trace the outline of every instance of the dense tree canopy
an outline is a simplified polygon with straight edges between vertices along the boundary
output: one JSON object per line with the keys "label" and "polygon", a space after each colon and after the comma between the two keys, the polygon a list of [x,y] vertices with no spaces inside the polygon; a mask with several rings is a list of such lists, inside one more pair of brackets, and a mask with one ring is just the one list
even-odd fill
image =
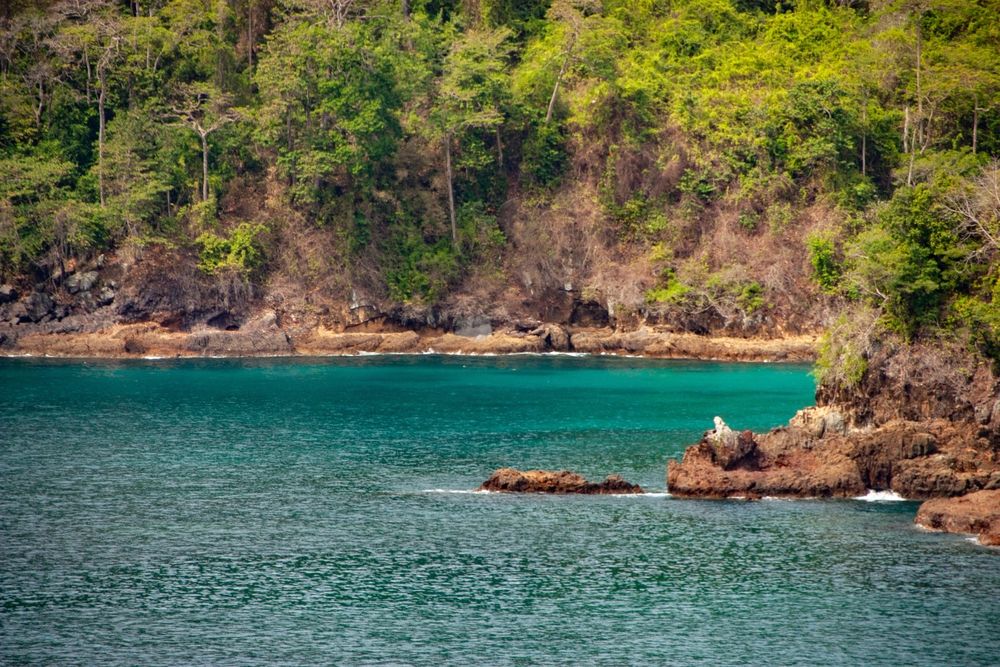
{"label": "dense tree canopy", "polygon": [[373,267],[393,299],[428,303],[442,296],[467,270],[507,251],[498,212],[510,196],[543,198],[572,179],[593,179],[609,234],[648,247],[662,265],[661,281],[646,297],[651,307],[759,309],[766,301],[766,285],[681,260],[688,222],[732,210],[747,237],[784,233],[807,207],[823,202],[840,217],[801,243],[823,297],[876,308],[884,326],[910,337],[929,327],[963,328],[994,353],[1000,348],[1000,269],[997,262],[996,158],[1000,150],[1000,5],[996,0],[641,0],[60,0],[5,3],[0,22],[0,275],[46,274],[72,257],[163,243],[199,250],[205,271],[232,266],[246,276],[267,269],[266,229],[221,209],[225,196],[239,198],[249,182],[263,182],[296,214],[340,238],[347,262]]}

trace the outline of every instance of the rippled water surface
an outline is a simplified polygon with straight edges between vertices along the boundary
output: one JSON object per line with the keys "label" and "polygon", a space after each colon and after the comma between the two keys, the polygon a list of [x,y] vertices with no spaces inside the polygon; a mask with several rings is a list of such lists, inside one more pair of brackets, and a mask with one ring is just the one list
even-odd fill
{"label": "rippled water surface", "polygon": [[[77,362],[0,360],[0,663],[169,664],[789,664],[996,665],[1000,660],[1000,554],[959,537],[922,532],[912,527],[915,503],[843,501],[695,502],[663,497],[665,464],[721,415],[735,427],[762,429],[782,422],[811,400],[813,385],[805,367],[554,357],[471,358],[375,357],[332,360]],[[574,469],[596,478],[615,471],[659,494],[636,497],[547,497],[465,493],[504,465]]]}

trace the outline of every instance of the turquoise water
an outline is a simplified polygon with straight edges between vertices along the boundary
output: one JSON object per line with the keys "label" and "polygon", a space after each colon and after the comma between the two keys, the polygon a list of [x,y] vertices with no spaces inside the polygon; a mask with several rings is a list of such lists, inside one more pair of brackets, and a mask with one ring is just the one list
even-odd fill
{"label": "turquoise water", "polygon": [[662,497],[544,497],[467,493],[499,466],[570,468],[597,478],[613,471],[662,493],[665,464],[721,415],[735,427],[761,429],[781,423],[809,401],[814,387],[805,367],[559,357],[447,358],[417,356],[318,360],[75,362],[0,360],[0,663],[77,664],[519,664],[834,664],[983,665],[1000,663],[1000,554],[957,536],[919,532],[911,523],[917,504],[850,501],[697,502]]}

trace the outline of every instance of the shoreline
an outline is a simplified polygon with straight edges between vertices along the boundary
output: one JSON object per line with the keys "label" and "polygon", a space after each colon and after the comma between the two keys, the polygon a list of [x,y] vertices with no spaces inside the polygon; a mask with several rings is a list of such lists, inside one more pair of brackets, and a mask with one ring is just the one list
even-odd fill
{"label": "shoreline", "polygon": [[774,338],[742,338],[661,331],[646,326],[629,332],[606,329],[568,329],[556,324],[544,324],[530,332],[507,329],[476,336],[463,336],[446,332],[391,331],[351,332],[321,328],[286,330],[277,328],[231,331],[212,329],[176,331],[151,323],[115,325],[97,331],[50,333],[6,329],[7,339],[0,338],[0,358],[131,359],[224,358],[288,358],[433,354],[463,356],[554,355],[592,356],[734,362],[812,362],[816,358],[819,336],[811,334]]}

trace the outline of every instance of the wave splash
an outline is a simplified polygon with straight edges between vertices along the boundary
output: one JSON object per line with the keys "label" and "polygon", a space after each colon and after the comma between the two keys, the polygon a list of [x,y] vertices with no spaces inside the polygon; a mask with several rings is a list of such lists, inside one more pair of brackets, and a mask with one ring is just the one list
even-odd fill
{"label": "wave splash", "polygon": [[870,489],[866,495],[856,497],[853,499],[869,502],[888,502],[905,501],[906,499],[897,493],[892,491],[878,491]]}

